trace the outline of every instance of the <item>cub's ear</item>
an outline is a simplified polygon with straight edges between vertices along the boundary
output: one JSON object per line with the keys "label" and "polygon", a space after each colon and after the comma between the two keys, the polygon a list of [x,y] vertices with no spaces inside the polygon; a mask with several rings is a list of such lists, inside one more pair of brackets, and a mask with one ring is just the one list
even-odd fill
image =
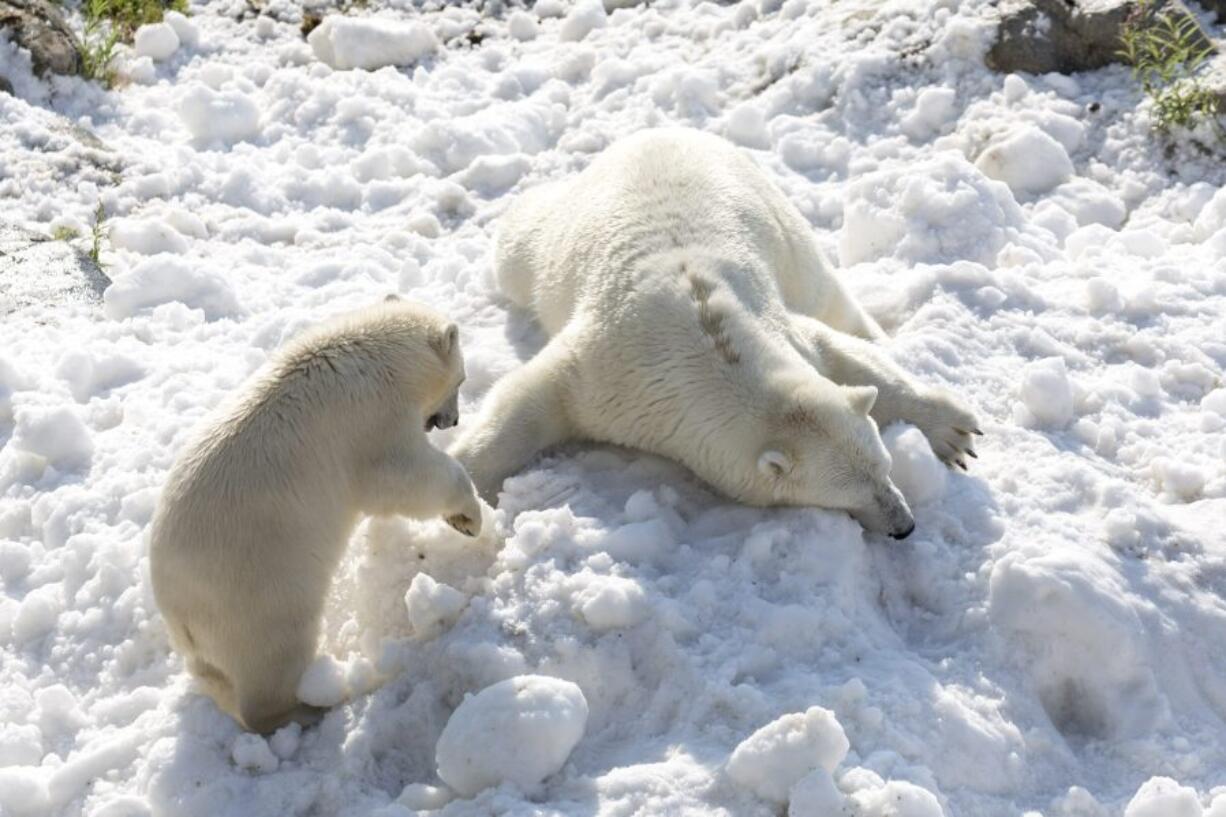
{"label": "cub's ear", "polygon": [[450,360],[458,347],[458,328],[456,324],[451,323],[446,328],[434,335],[431,341],[431,345],[444,361]]}
{"label": "cub's ear", "polygon": [[759,471],[766,477],[776,479],[785,476],[791,472],[793,465],[791,459],[783,453],[777,450],[767,450],[760,455],[758,462]]}
{"label": "cub's ear", "polygon": [[397,302],[402,300],[398,294],[394,293],[390,293],[382,300],[385,302]]}
{"label": "cub's ear", "polygon": [[854,411],[861,415],[867,416],[871,411],[878,397],[878,388],[874,386],[865,386],[863,387],[850,387],[846,389],[849,404]]}

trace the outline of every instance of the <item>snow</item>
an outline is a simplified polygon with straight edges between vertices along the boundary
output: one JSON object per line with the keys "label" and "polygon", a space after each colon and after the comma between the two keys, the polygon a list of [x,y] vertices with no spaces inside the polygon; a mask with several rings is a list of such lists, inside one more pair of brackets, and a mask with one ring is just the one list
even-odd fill
{"label": "snow", "polygon": [[[118,68],[138,81],[107,90],[77,78],[37,79],[20,49],[0,41],[0,70],[17,94],[0,96],[0,190],[5,219],[44,234],[71,226],[84,252],[101,203],[104,303],[39,303],[0,319],[0,814],[58,817],[358,815],[613,814],[1115,817],[1128,809],[1226,816],[1225,642],[1226,508],[1226,167],[1181,135],[1166,143],[1150,133],[1141,95],[1123,66],[1066,77],[996,76],[982,66],[994,4],[927,0],[808,2],[505,3],[371,2],[325,21],[334,58],[413,52],[405,64],[334,69],[301,34],[302,6],[273,0],[254,18],[241,3],[192,3],[189,15],[166,14],[180,45],[165,61],[127,52]],[[634,452],[578,444],[556,450],[508,482],[478,541],[433,521],[369,520],[356,530],[326,607],[319,657],[304,680],[304,697],[330,707],[318,724],[247,737],[201,693],[171,649],[148,587],[147,533],[167,471],[192,427],[287,340],[323,317],[397,292],[434,306],[460,322],[468,377],[460,394],[467,423],[494,382],[540,348],[544,334],[492,287],[492,245],[505,207],[532,186],[570,177],[618,137],[652,125],[693,126],[740,142],[799,208],[848,286],[889,331],[888,351],[927,385],[954,390],[984,422],[969,473],[941,468],[915,428],[885,428],[894,478],[913,505],[917,530],[902,543],[866,534],[845,514],[815,509],[752,509],[721,498],[674,464]],[[455,715],[495,685],[525,675],[573,685],[586,703],[586,720],[528,721],[510,701],[487,719]],[[803,748],[835,728],[796,729],[798,751],[742,752],[747,786],[732,779],[730,759],[760,728],[827,709],[847,740],[846,754],[828,769]],[[450,721],[473,728],[454,748],[492,773],[463,791],[441,778],[434,750]],[[514,744],[490,725],[507,716],[536,742]],[[558,761],[517,781],[509,772],[546,754]],[[552,717],[568,696],[547,694],[539,702]],[[72,127],[93,130],[105,148],[85,144]],[[378,49],[349,32],[389,38]]]}
{"label": "snow", "polygon": [[579,687],[573,683],[545,676],[523,675],[501,681],[464,700],[451,716],[438,741],[436,754],[439,777],[462,795],[471,796],[486,788],[510,781],[524,789],[533,789],[544,779],[560,770],[583,735],[589,714],[588,705]]}
{"label": "snow", "polygon": [[439,47],[438,39],[430,28],[420,23],[408,23],[386,18],[357,18],[339,15],[329,15],[310,34],[307,39],[317,59],[337,70],[361,69],[374,70],[388,66],[405,66],[413,64],[434,53]]}
{"label": "snow", "polygon": [[134,51],[140,57],[146,57],[155,61],[164,61],[170,58],[180,47],[180,40],[177,28],[167,21],[141,25],[134,34]]}
{"label": "snow", "polygon": [[848,751],[850,744],[839,722],[830,710],[815,706],[802,713],[788,714],[758,729],[735,748],[726,766],[727,775],[739,785],[746,787],[762,798],[785,803],[792,787],[813,770],[819,768],[830,774],[841,763]]}
{"label": "snow", "polygon": [[1201,817],[1203,810],[1200,800],[1195,790],[1189,787],[1179,785],[1176,781],[1168,777],[1154,777],[1141,786],[1124,810],[1124,817]]}

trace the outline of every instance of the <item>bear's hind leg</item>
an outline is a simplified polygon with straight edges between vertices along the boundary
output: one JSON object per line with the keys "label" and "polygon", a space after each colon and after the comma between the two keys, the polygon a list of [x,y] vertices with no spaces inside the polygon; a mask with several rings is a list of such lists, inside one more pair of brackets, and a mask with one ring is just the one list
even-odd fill
{"label": "bear's hind leg", "polygon": [[248,730],[262,734],[270,733],[293,720],[308,725],[319,718],[311,712],[317,708],[302,704],[297,697],[297,689],[303,673],[315,655],[316,637],[313,627],[296,627],[295,631],[281,635],[285,639],[278,643],[266,641],[249,645],[248,655],[241,656],[241,671],[232,672],[237,714],[241,722]]}

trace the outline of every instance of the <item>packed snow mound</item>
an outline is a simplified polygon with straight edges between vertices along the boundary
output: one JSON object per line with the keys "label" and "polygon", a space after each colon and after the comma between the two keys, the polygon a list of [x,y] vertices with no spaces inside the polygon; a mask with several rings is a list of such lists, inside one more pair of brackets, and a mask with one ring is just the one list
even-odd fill
{"label": "packed snow mound", "polygon": [[945,495],[948,478],[948,469],[933,453],[927,439],[918,428],[906,424],[896,423],[887,428],[881,435],[892,460],[890,477],[912,507],[928,504],[939,500]]}
{"label": "packed snow mound", "polygon": [[788,800],[789,792],[795,784],[816,768],[831,774],[847,754],[850,744],[834,713],[827,709],[815,706],[802,713],[788,714],[762,727],[739,744],[733,752],[726,766],[727,773],[731,779],[765,799],[782,803]]}
{"label": "packed snow mound", "polygon": [[584,734],[589,713],[587,701],[579,687],[571,682],[541,675],[522,675],[499,682],[465,699],[450,717],[435,749],[439,777],[463,796],[472,796],[486,788],[509,781],[528,791],[561,769]]}
{"label": "packed snow mound", "polygon": [[340,70],[358,69],[373,70],[388,66],[409,66],[435,53],[439,47],[438,38],[429,26],[420,22],[410,22],[378,17],[352,17],[345,15],[328,15],[308,36],[308,42],[317,58],[331,67]]}
{"label": "packed snow mound", "polygon": [[989,179],[956,152],[946,152],[905,167],[893,167],[861,176],[848,186],[838,247],[840,263],[845,266],[890,257],[910,263],[950,263],[964,259],[992,265],[1001,248],[1010,242],[1033,243],[1028,234],[1025,216],[1005,185]]}
{"label": "packed snow mound", "polygon": [[242,311],[232,287],[220,273],[202,267],[198,263],[167,253],[160,253],[142,261],[127,272],[116,276],[111,284],[102,295],[107,316],[117,319],[126,318],[148,308],[174,301],[180,302],[194,309],[201,309],[208,320],[237,315]]}
{"label": "packed snow mound", "polygon": [[1017,197],[1044,193],[1069,180],[1074,174],[1074,168],[1064,147],[1041,129],[1034,127],[1025,127],[992,145],[979,156],[975,164],[987,177],[1005,182]]}
{"label": "packed snow mound", "polygon": [[179,99],[178,112],[182,121],[195,140],[203,144],[226,145],[252,139],[260,133],[261,112],[257,103],[251,96],[237,89],[216,90],[202,83],[196,82],[189,86]]}

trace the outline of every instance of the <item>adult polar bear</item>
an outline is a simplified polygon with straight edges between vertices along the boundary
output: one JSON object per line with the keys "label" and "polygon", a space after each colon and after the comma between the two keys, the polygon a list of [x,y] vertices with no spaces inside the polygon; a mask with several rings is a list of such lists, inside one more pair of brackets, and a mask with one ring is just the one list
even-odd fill
{"label": "adult polar bear", "polygon": [[515,304],[531,310],[553,338],[540,353],[493,387],[478,418],[451,448],[486,498],[543,448],[575,438],[636,447],[675,459],[732,498],[756,505],[803,505],[846,510],[870,530],[904,538],[915,528],[911,511],[889,477],[890,461],[877,429],[900,419],[918,425],[941,460],[964,467],[977,420],[950,395],[918,384],[873,343],[885,334],[836,280],[814,242],[809,224],[748,156],[718,137],[686,129],[643,131],[612,146],[573,180],[533,188],[511,207],[502,220],[495,255],[499,287]]}

